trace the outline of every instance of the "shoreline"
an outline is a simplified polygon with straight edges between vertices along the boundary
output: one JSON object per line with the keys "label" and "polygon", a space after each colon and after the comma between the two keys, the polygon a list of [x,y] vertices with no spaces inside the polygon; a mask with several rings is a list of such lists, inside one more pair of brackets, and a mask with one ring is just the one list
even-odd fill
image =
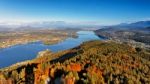
{"label": "shoreline", "polygon": [[[20,35],[19,33],[21,32],[15,32],[15,35],[11,35],[13,36],[10,35],[14,33],[14,32],[4,34],[6,35],[0,36],[1,39],[0,42],[0,49],[8,48],[19,44],[26,44],[39,41],[42,41],[43,44],[48,45],[54,44],[62,41],[69,37],[71,37],[70,34],[70,33],[74,35],[72,36],[76,36],[76,31],[68,31],[56,30],[58,31],[53,30],[45,30],[41,31],[32,31],[24,32]],[[53,32],[55,31],[55,33]]]}
{"label": "shoreline", "polygon": [[67,38],[66,36],[65,38],[64,38],[57,40],[51,40],[47,41],[49,42],[49,44],[45,44],[45,42],[41,40],[30,41],[22,43],[17,43],[10,45],[2,47],[0,45],[0,49],[3,49],[12,47],[17,45],[21,45],[28,44],[36,42],[42,42],[42,44],[47,45],[51,45],[61,42]]}
{"label": "shoreline", "polygon": [[139,42],[132,39],[128,39],[130,38],[126,39],[117,37],[109,36],[107,36],[107,35],[99,33],[100,32],[95,32],[95,33],[97,36],[107,38],[107,40],[111,40],[116,42],[119,43],[126,43],[133,46],[134,47],[138,47],[146,49],[150,50],[148,49],[150,49],[150,45],[143,42]]}
{"label": "shoreline", "polygon": [[[29,60],[21,61],[6,67],[0,68],[0,71],[8,69],[12,67],[22,66],[23,65],[32,63],[32,60],[37,59],[37,57],[36,57],[33,59]],[[36,42],[40,42],[44,45],[47,45],[42,42],[44,41],[38,40],[36,41],[30,42],[19,44],[13,45],[5,48],[0,48],[0,50],[1,52],[1,49],[4,49],[9,48],[14,46],[27,44]],[[67,38],[65,38],[55,41],[53,41],[53,44],[47,44],[50,45],[56,44],[65,40]]]}

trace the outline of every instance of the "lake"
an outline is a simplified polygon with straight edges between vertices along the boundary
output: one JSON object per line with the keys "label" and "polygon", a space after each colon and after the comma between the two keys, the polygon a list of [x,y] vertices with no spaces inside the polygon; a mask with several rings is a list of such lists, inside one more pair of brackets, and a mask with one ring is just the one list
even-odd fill
{"label": "lake", "polygon": [[50,45],[45,45],[41,42],[40,41],[38,42],[29,43],[25,44],[21,44],[13,46],[6,48],[0,50],[0,68],[3,68],[22,61],[29,60],[36,58],[37,55],[39,51],[42,51],[48,49],[52,51],[52,52],[56,52],[68,49],[73,48],[77,46],[86,41],[95,40],[102,40],[105,38],[101,37],[101,38],[96,35],[95,34],[93,31],[80,31],[78,32],[77,33],[78,37],[76,38],[72,38],[70,37],[63,41],[56,44]]}

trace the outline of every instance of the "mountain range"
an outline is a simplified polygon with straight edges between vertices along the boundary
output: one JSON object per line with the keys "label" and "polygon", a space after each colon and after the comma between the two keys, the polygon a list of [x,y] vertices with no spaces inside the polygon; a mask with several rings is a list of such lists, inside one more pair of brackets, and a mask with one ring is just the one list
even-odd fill
{"label": "mountain range", "polygon": [[110,27],[123,28],[141,28],[150,27],[150,21],[149,20],[147,21],[139,21],[132,23],[122,23],[117,25],[109,26]]}
{"label": "mountain range", "polygon": [[0,31],[8,31],[8,29],[11,30],[17,30],[15,29],[19,30],[22,29],[20,30],[36,29],[70,29],[68,28],[73,29],[89,29],[87,30],[91,29],[95,30],[103,28],[107,28],[111,29],[109,28],[118,29],[116,30],[121,29],[121,30],[124,29],[142,29],[140,28],[144,29],[143,28],[149,29],[150,25],[150,21],[146,20],[148,21],[139,21],[132,23],[123,23],[115,25],[107,26],[103,26],[99,24],[91,23],[92,24],[88,23],[70,23],[63,21],[48,21],[38,22],[22,23],[14,23],[6,22],[0,23]]}
{"label": "mountain range", "polygon": [[85,22],[75,23],[71,22],[73,23],[69,22],[71,23],[63,21],[44,21],[42,22],[33,22],[23,23],[19,22],[21,23],[16,23],[6,22],[0,23],[0,29],[5,28],[15,28],[13,29],[18,28],[46,28],[51,29],[55,29],[59,28],[57,29],[66,28],[93,28],[101,26],[93,23],[90,24],[89,22],[85,23],[87,22],[83,23]]}

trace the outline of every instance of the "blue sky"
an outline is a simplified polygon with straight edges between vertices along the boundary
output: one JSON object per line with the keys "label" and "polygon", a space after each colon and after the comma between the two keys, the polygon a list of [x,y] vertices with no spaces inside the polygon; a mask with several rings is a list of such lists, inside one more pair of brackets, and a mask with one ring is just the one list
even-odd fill
{"label": "blue sky", "polygon": [[83,22],[105,24],[113,24],[125,22],[129,22],[141,20],[146,20],[150,19],[150,0],[0,0],[0,21],[58,21],[77,22]]}

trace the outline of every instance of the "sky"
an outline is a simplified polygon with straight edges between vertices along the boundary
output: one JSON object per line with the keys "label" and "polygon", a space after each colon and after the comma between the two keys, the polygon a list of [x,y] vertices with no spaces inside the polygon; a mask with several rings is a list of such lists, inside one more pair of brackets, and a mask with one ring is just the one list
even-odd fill
{"label": "sky", "polygon": [[6,21],[5,22],[9,21],[13,22],[19,22],[23,21],[23,22],[42,21],[58,21],[75,22],[79,22],[95,24],[113,24],[129,22],[143,20],[150,20],[150,0],[0,0],[0,22]]}

